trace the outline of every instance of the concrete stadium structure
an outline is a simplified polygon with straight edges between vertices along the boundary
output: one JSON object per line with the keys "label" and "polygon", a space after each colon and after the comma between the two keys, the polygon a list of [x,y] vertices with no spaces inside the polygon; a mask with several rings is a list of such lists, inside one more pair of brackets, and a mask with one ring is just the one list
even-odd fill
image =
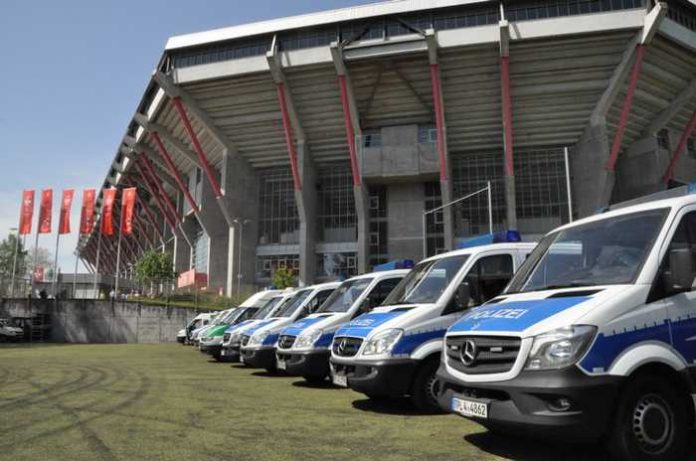
{"label": "concrete stadium structure", "polygon": [[[529,240],[568,220],[570,207],[575,218],[591,214],[610,203],[696,180],[696,147],[692,136],[696,122],[696,6],[688,1],[616,0],[402,0],[274,20],[174,37],[168,42],[107,174],[104,187],[138,186],[140,199],[135,235],[124,239],[122,273],[149,247],[173,252],[177,271],[201,273],[211,289],[233,293],[238,285],[268,285],[273,269],[283,264],[297,270],[301,284],[366,271],[374,264],[399,258],[415,259],[455,247],[457,240],[489,231],[488,200],[484,192],[427,217],[424,212],[492,185],[492,223],[495,230],[516,228]],[[92,269],[114,274],[116,238],[100,240],[96,231],[80,240],[77,251]],[[568,148],[571,192],[567,190],[564,149]]]}

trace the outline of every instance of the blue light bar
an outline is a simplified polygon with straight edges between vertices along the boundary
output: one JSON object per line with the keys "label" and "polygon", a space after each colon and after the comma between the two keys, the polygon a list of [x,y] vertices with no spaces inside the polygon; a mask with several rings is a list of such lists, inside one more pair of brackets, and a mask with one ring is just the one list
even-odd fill
{"label": "blue light bar", "polygon": [[466,239],[459,241],[457,248],[460,249],[470,248],[479,246],[497,243],[521,242],[521,234],[516,230],[507,230],[505,231],[500,231],[488,234],[482,234],[482,235]]}
{"label": "blue light bar", "polygon": [[392,261],[378,265],[373,266],[373,272],[377,272],[393,270],[400,269],[411,269],[414,265],[414,261],[409,259],[405,259],[403,260],[398,260]]}
{"label": "blue light bar", "polygon": [[688,193],[691,194],[696,194],[696,183],[691,183],[687,185],[688,189]]}

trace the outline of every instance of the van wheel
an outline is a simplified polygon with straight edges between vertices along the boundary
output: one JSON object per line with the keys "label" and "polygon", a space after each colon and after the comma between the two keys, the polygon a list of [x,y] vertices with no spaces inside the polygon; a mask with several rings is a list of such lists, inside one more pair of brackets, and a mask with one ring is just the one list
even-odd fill
{"label": "van wheel", "polygon": [[411,388],[411,400],[414,406],[420,411],[424,413],[444,413],[438,403],[437,398],[440,386],[440,382],[435,375],[439,366],[439,357],[435,357],[427,360],[420,368],[417,373]]}
{"label": "van wheel", "polygon": [[628,459],[640,461],[655,461],[684,459],[688,430],[688,417],[686,401],[679,391],[665,379],[649,376],[639,376],[628,383],[618,404],[613,427],[608,443],[612,455],[617,459]]}

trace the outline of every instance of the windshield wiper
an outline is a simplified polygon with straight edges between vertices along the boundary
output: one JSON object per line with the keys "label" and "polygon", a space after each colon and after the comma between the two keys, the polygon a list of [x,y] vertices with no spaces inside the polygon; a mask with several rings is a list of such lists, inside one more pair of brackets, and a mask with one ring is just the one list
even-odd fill
{"label": "windshield wiper", "polygon": [[581,287],[596,286],[596,283],[584,282],[569,282],[562,284],[553,284],[545,286],[539,289],[539,291],[556,289],[571,288]]}

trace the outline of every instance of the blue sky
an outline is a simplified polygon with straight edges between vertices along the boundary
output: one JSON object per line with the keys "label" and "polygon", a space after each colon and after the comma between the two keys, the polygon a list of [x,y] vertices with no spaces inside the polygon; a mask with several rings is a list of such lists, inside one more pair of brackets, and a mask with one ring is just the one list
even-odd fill
{"label": "blue sky", "polygon": [[[62,188],[96,187],[101,184],[123,134],[168,37],[181,34],[275,18],[372,2],[364,0],[229,0],[225,1],[201,0],[109,1],[79,0],[49,1],[1,0],[0,5],[0,162],[0,238],[5,238],[11,227],[17,226],[21,191],[25,188],[54,188],[54,219]],[[76,242],[81,192],[77,192],[73,209],[73,234],[62,239],[59,264],[64,272],[72,272],[74,263],[72,253]],[[40,245],[53,251],[56,237],[42,234]]]}

